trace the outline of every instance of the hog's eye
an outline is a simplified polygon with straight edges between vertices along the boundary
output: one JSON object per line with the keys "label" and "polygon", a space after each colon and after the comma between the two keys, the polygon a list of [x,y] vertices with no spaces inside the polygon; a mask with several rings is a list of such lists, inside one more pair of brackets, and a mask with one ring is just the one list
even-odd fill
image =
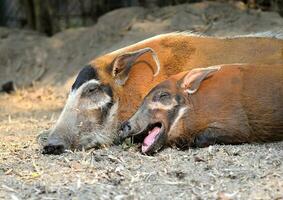
{"label": "hog's eye", "polygon": [[88,88],[87,92],[89,93],[93,93],[98,91],[99,90],[98,86],[95,86]]}
{"label": "hog's eye", "polygon": [[169,99],[170,98],[170,94],[167,92],[162,92],[158,93],[158,94],[154,96],[153,101],[164,101]]}
{"label": "hog's eye", "polygon": [[99,92],[100,88],[98,85],[94,85],[92,86],[91,86],[85,89],[85,92],[84,90],[83,95],[87,96],[92,95]]}
{"label": "hog's eye", "polygon": [[162,100],[163,99],[168,99],[170,96],[170,94],[166,92],[162,92],[164,93],[161,93],[159,98]]}

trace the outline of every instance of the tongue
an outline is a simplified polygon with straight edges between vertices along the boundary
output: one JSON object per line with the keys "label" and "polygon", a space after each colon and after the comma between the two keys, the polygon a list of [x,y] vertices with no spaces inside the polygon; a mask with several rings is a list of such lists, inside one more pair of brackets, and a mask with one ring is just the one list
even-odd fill
{"label": "tongue", "polygon": [[157,136],[160,131],[160,128],[158,127],[153,128],[151,131],[150,130],[148,135],[144,140],[142,146],[142,152],[145,153],[148,149],[154,142],[155,141],[155,137]]}

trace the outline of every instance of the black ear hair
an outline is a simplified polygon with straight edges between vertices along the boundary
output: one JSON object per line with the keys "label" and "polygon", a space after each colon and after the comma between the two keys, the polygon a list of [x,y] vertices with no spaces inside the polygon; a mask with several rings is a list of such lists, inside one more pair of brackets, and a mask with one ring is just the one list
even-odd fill
{"label": "black ear hair", "polygon": [[86,65],[79,73],[75,81],[72,86],[72,90],[74,90],[78,89],[81,85],[90,80],[94,79],[98,80],[99,78],[98,79],[98,74],[95,68],[90,65]]}

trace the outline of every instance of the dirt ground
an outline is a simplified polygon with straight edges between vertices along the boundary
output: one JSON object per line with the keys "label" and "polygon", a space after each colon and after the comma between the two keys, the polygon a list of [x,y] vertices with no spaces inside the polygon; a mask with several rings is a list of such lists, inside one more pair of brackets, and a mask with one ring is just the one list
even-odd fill
{"label": "dirt ground", "polygon": [[0,144],[1,155],[0,160],[0,199],[130,199],[179,199],[283,199],[283,143],[259,144],[248,144],[236,146],[224,145],[217,145],[206,148],[183,151],[168,148],[152,157],[140,154],[138,146],[115,146],[108,148],[83,152],[68,152],[60,156],[41,155],[41,147],[37,142],[36,137],[39,132],[49,128],[55,121],[63,105],[66,95],[59,92],[57,88],[45,87],[17,91],[14,95],[0,95],[0,135],[1,139]]}
{"label": "dirt ground", "polygon": [[41,132],[50,128],[55,122],[63,107],[72,78],[82,66],[92,58],[100,54],[158,33],[176,30],[196,30],[211,35],[229,35],[269,30],[278,30],[283,27],[283,20],[275,13],[266,13],[259,11],[248,11],[241,5],[232,6],[227,4],[211,3],[196,4],[162,8],[154,12],[140,8],[121,9],[107,14],[93,27],[65,31],[50,38],[28,31],[11,30],[0,28],[0,83],[14,79],[19,89],[12,95],[0,93],[0,199],[154,199],[283,199],[283,142],[266,144],[224,145],[217,145],[206,148],[181,151],[175,149],[167,148],[154,156],[146,156],[141,154],[137,145],[130,146],[124,145],[101,149],[96,149],[85,152],[69,152],[57,156],[41,154],[41,148],[37,140],[37,135]]}

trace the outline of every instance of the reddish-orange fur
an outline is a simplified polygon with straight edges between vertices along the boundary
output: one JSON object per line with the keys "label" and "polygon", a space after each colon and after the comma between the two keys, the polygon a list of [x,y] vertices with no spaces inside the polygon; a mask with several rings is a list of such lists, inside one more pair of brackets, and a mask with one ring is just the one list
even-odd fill
{"label": "reddish-orange fur", "polygon": [[[283,65],[230,64],[231,65],[222,65],[220,70],[206,80],[202,81],[201,85],[196,93],[189,95],[183,92],[184,89],[178,89],[188,100],[189,110],[179,122],[177,126],[172,132],[168,139],[169,144],[184,140],[189,143],[193,143],[199,135],[204,133],[215,134],[215,141],[233,144],[247,142],[261,142],[283,140]],[[183,78],[186,71],[168,79],[170,85],[176,85],[177,81]]]}
{"label": "reddish-orange fur", "polygon": [[[170,76],[180,72],[200,67],[205,67],[213,65],[235,63],[269,64],[265,70],[269,70],[275,64],[283,64],[283,40],[274,38],[254,37],[223,38],[194,36],[183,33],[171,33],[157,36],[99,57],[95,59],[87,66],[81,70],[73,86],[65,107],[57,123],[51,130],[46,144],[44,148],[44,153],[62,153],[65,149],[72,148],[90,148],[112,143],[120,122],[128,118],[137,108],[150,89]],[[206,106],[212,105],[208,100]],[[200,124],[197,129],[201,128],[203,124]],[[153,77],[159,71],[158,76]],[[204,117],[203,120],[210,120]]]}
{"label": "reddish-orange fur", "polygon": [[[178,73],[182,71],[189,70],[193,68],[202,67],[226,63],[259,63],[270,64],[283,63],[283,40],[271,38],[242,37],[236,38],[227,38],[203,37],[194,36],[183,34],[173,33],[158,36],[124,48],[114,52],[99,57],[91,62],[91,65],[97,69],[100,76],[101,82],[110,84],[115,93],[115,97],[119,99],[119,120],[121,121],[126,119],[134,112],[144,96],[148,93],[150,89],[160,82],[166,79],[170,76]],[[124,86],[120,86],[116,85],[110,72],[109,67],[115,58],[119,55],[128,52],[134,51],[146,47],[151,47],[157,53],[161,66],[160,74],[154,78],[153,73],[155,69],[155,64],[150,54],[145,54],[138,59],[131,71],[128,80]]]}

